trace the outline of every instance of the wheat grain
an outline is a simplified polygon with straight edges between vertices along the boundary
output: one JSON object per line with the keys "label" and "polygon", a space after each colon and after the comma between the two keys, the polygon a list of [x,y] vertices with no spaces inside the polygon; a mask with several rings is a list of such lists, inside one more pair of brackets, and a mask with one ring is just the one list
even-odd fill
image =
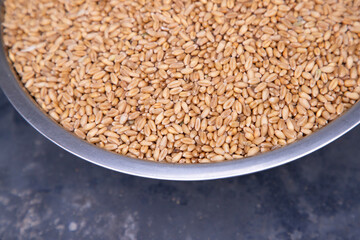
{"label": "wheat grain", "polygon": [[293,142],[321,128],[351,107],[360,98],[360,1],[293,1],[285,0],[263,1],[212,1],[208,0],[196,1],[185,0],[143,1],[116,0],[99,2],[87,0],[79,1],[5,0],[4,42],[8,49],[9,58],[25,87],[44,110],[67,130],[73,132],[79,137],[106,149],[121,154],[153,161],[165,161],[173,163],[205,163],[222,161],[249,156],[268,151]]}

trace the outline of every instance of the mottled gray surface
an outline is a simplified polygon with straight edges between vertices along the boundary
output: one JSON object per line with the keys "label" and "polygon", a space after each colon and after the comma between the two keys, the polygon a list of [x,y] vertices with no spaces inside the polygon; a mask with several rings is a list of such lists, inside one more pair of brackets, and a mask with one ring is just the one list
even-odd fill
{"label": "mottled gray surface", "polygon": [[202,182],[175,182],[145,179],[118,173],[98,167],[82,160],[62,150],[39,134],[20,117],[0,91],[0,239],[116,239],[131,240],[154,239],[158,240],[251,239],[360,239],[360,127],[355,129],[334,143],[306,157],[284,166],[263,172],[246,176],[221,180]]}

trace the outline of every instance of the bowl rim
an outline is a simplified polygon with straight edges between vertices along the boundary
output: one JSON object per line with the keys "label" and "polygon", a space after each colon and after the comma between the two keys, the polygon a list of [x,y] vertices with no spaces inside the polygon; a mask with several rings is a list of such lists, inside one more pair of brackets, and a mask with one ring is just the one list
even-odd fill
{"label": "bowl rim", "polygon": [[360,123],[360,107],[359,102],[350,108],[347,112],[316,132],[295,142],[275,150],[260,154],[252,157],[215,163],[197,164],[182,164],[162,163],[128,157],[105,150],[77,137],[63,128],[46,114],[34,100],[23,86],[9,62],[6,55],[1,28],[0,35],[0,43],[1,47],[0,52],[0,85],[4,93],[15,108],[26,121],[44,136],[57,145],[69,152],[94,164],[119,172],[142,177],[166,180],[192,181],[217,179],[238,176],[257,172],[285,164],[311,153],[328,144],[346,133]]}

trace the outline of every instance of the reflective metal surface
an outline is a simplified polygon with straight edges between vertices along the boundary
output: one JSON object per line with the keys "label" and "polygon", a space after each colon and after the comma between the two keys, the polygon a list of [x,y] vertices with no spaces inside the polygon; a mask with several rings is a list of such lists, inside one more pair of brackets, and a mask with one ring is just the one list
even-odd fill
{"label": "reflective metal surface", "polygon": [[[287,163],[310,153],[326,145],[341,136],[354,127],[360,122],[360,106],[358,103],[346,113],[322,129],[294,143],[276,150],[245,159],[235,160],[219,163],[188,165],[184,165],[154,162],[130,158],[123,156],[104,150],[78,138],[74,135],[64,129],[44,113],[22,86],[7,60],[4,48],[0,48],[0,86],[10,101],[20,114],[35,128],[46,137],[57,145],[79,157],[100,166],[116,171],[133,175],[151,178],[173,180],[205,180],[237,176],[252,173],[271,168]],[[3,46],[1,33],[1,46]]]}

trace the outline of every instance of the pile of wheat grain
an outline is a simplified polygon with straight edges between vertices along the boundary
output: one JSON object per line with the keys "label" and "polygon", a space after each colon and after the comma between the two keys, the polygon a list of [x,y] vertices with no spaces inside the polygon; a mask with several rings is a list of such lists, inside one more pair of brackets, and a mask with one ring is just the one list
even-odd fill
{"label": "pile of wheat grain", "polygon": [[64,127],[79,137],[106,149],[136,158],[177,163],[190,163],[220,161],[250,156],[288,144],[315,131],[335,119],[358,100],[360,91],[360,1],[340,0],[256,0],[202,0],[198,1],[180,0],[147,1],[143,0],[5,0],[4,41],[9,50],[9,57],[26,88],[44,110]]}

